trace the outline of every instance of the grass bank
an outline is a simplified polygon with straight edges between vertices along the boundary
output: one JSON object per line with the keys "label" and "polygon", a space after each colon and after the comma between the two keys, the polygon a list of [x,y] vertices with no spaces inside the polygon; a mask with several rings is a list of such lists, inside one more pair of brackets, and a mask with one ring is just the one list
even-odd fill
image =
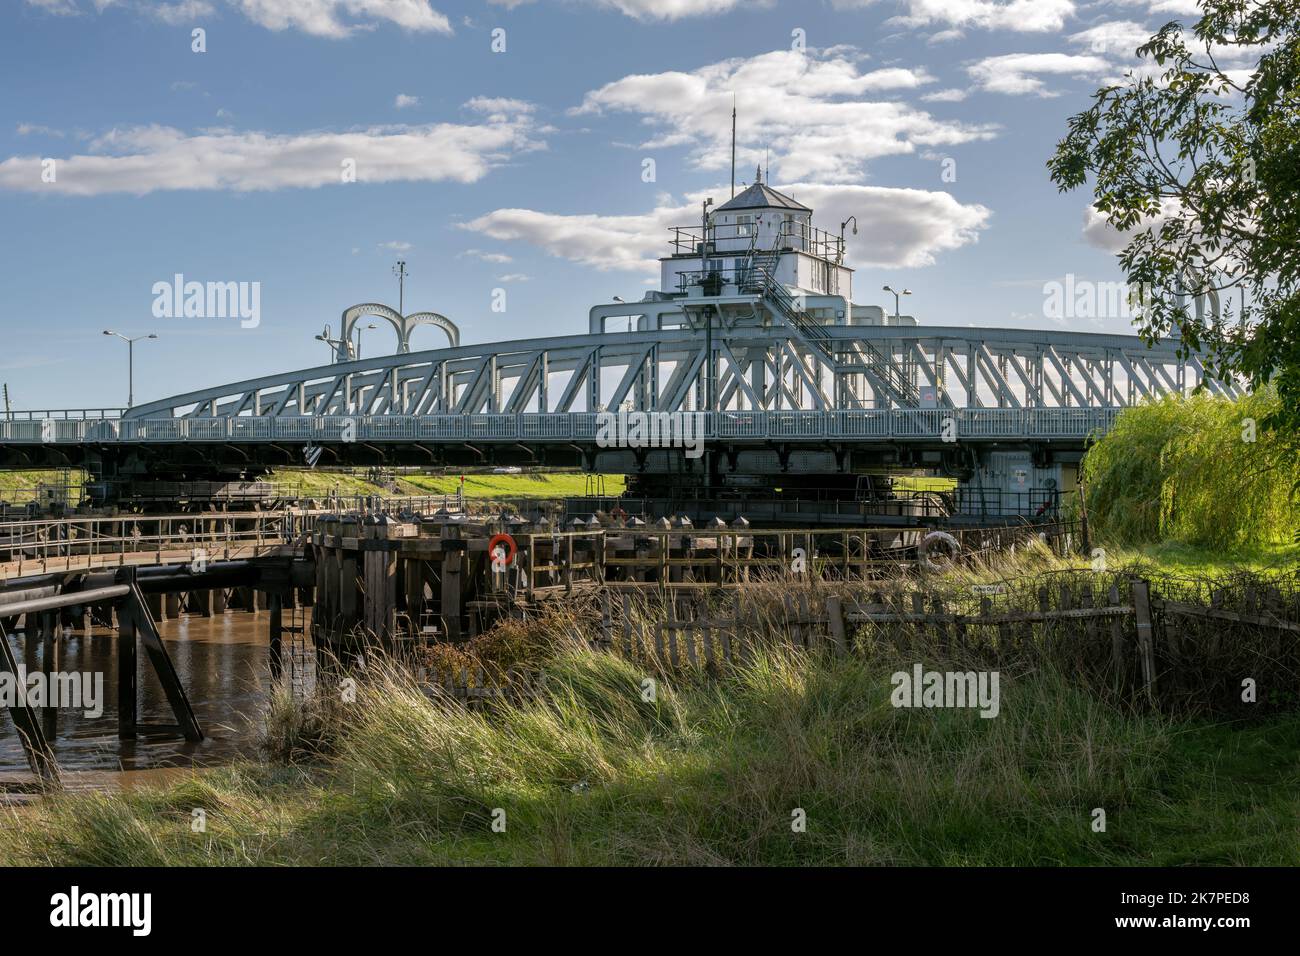
{"label": "grass bank", "polygon": [[[268,713],[266,758],[195,776],[165,789],[51,797],[0,818],[0,865],[406,864],[1073,865],[1297,864],[1300,804],[1300,718],[1290,715],[1251,725],[1179,720],[1113,707],[1088,694],[1067,674],[1041,667],[1002,674],[1000,716],[983,720],[975,710],[907,710],[890,706],[890,674],[912,660],[857,656],[833,659],[788,650],[767,652],[718,678],[660,678],[652,701],[644,698],[644,667],[610,654],[560,645],[546,656],[547,694],[535,700],[485,713],[430,699],[398,672],[371,674],[350,704],[331,696],[304,704],[279,694]],[[963,670],[966,662],[933,660],[926,667]],[[1092,830],[1096,807],[1106,810],[1106,832]],[[192,830],[195,809],[206,815],[206,832]],[[806,815],[806,831],[791,828],[796,810]]]}
{"label": "grass bank", "polygon": [[[287,469],[273,472],[266,477],[282,493],[315,497],[340,496],[385,496],[456,495],[460,482],[460,475],[427,475],[412,473],[398,474],[395,479],[396,489],[367,480],[363,475],[340,472],[325,472],[302,469]],[[587,494],[587,475],[578,473],[527,473],[513,474],[465,473],[465,496],[474,499],[514,498],[556,499]],[[625,484],[623,475],[603,476],[606,495],[617,495],[623,492]]]}

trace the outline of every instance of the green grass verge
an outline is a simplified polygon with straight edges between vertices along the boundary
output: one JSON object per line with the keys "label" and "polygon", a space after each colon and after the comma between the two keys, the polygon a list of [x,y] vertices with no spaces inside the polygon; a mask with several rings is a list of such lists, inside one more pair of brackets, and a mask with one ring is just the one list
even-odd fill
{"label": "green grass verge", "polygon": [[[44,484],[58,486],[63,483],[63,473],[57,470],[41,470],[0,471],[0,500],[15,504],[25,503],[32,500],[38,484]],[[75,486],[79,486],[85,477],[79,470],[73,470],[68,480]]]}
{"label": "green grass verge", "polygon": [[1300,545],[1273,545],[1220,549],[1170,542],[1137,546],[1113,546],[1103,543],[1094,543],[1095,558],[1089,555],[1056,556],[1046,549],[1032,546],[1018,550],[1015,554],[997,553],[987,560],[959,565],[945,573],[960,583],[989,583],[1024,575],[1032,575],[1045,571],[1092,567],[1094,560],[1105,561],[1104,569],[1192,577],[1219,578],[1242,572],[1266,575],[1293,576],[1300,567]]}
{"label": "green grass verge", "polygon": [[[537,473],[503,474],[465,473],[465,494],[471,498],[559,498],[585,495],[588,491],[587,475],[579,473]],[[275,471],[266,477],[283,493],[315,497],[393,495],[393,491],[353,474],[293,469]],[[401,474],[396,479],[398,496],[456,495],[460,475]],[[624,475],[605,475],[604,490],[607,495],[620,495],[625,487]]]}
{"label": "green grass verge", "polygon": [[[660,682],[654,703],[641,700],[642,669],[609,653],[562,652],[549,664],[548,698],[490,716],[433,704],[397,677],[370,683],[332,719],[326,758],[305,767],[251,762],[198,775],[164,789],[55,797],[13,812],[0,828],[0,863],[81,865],[272,864],[869,864],[990,865],[1296,864],[1300,845],[1300,719],[1293,716],[1257,726],[1229,727],[1120,712],[1080,692],[1065,676],[1042,672],[1003,676],[1000,717],[986,720],[967,710],[906,710],[891,708],[889,675],[902,661],[767,656],[719,681]],[[192,832],[192,810],[206,811],[207,832]],[[1093,809],[1106,809],[1106,832],[1092,832]],[[806,812],[806,833],[791,830],[795,810]],[[505,832],[492,830],[495,810],[504,810]],[[291,734],[307,737],[301,713]],[[284,700],[274,725],[285,727]]]}

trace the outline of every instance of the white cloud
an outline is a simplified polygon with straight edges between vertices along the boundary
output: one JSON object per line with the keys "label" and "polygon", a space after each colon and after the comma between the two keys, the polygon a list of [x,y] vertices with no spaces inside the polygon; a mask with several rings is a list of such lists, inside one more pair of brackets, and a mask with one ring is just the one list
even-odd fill
{"label": "white cloud", "polygon": [[[293,29],[328,38],[340,38],[387,23],[406,31],[451,34],[453,30],[447,17],[432,7],[429,0],[225,0],[225,4],[238,10],[255,23],[275,31]],[[91,4],[98,12],[110,7],[131,9],[173,25],[193,22],[194,18],[215,15],[218,7],[210,0],[176,0],[166,3],[148,2],[144,0],[91,0]],[[83,11],[79,0],[25,0],[30,5],[58,15],[73,15]]]}
{"label": "white cloud", "polygon": [[1109,0],[1115,5],[1127,7],[1142,7],[1152,14],[1167,15],[1192,16],[1199,19],[1202,12],[1200,0]]}
{"label": "white cloud", "polygon": [[[776,187],[814,208],[821,222],[837,222],[856,214],[860,234],[848,237],[851,266],[920,267],[932,264],[939,253],[974,243],[987,224],[992,212],[979,204],[962,204],[945,192],[872,186],[800,183]],[[632,215],[560,214],[511,207],[495,210],[460,226],[502,241],[522,241],[558,257],[601,270],[655,271],[657,258],[666,252],[665,231],[669,226],[693,223],[698,217],[699,201],[707,195],[718,195],[718,189],[688,196],[683,204],[662,195],[652,211]]]}
{"label": "white cloud", "polygon": [[923,95],[920,99],[927,102],[960,102],[966,99],[969,94],[967,90],[952,88]]}
{"label": "white cloud", "polygon": [[44,125],[27,123],[19,123],[16,128],[17,134],[21,136],[34,135],[39,135],[62,138],[64,133]]}
{"label": "white cloud", "polygon": [[379,244],[379,248],[391,251],[403,252],[408,251],[412,248],[411,243],[403,241],[389,241]]}
{"label": "white cloud", "polygon": [[1087,243],[1101,250],[1119,254],[1138,233],[1159,229],[1166,219],[1177,215],[1182,206],[1177,199],[1162,199],[1161,204],[1161,211],[1158,215],[1145,218],[1132,230],[1121,232],[1112,225],[1108,216],[1091,205],[1085,208],[1082,234]]}
{"label": "white cloud", "polygon": [[418,96],[400,93],[395,97],[394,106],[397,109],[403,109],[413,107],[419,104],[420,100]]}
{"label": "white cloud", "polygon": [[620,111],[639,115],[656,133],[639,148],[691,147],[694,166],[716,171],[729,167],[733,91],[738,105],[737,164],[743,170],[763,161],[770,145],[772,163],[784,179],[842,181],[860,176],[865,162],[881,156],[914,153],[917,146],[950,145],[993,137],[993,127],[937,119],[896,99],[867,97],[919,88],[934,81],[924,69],[887,68],[862,73],[850,58],[811,51],[777,51],[746,58],[729,59],[688,72],[629,75],[587,93],[575,115]]}
{"label": "white cloud", "polygon": [[1069,38],[1070,42],[1086,49],[1093,54],[1104,55],[1116,55],[1132,58],[1137,48],[1147,42],[1155,31],[1138,23],[1131,21],[1112,21],[1102,23],[1083,31],[1073,34]]}
{"label": "white cloud", "polygon": [[432,181],[474,182],[520,153],[544,148],[527,114],[521,114],[474,124],[441,123],[416,126],[388,126],[342,132],[315,132],[289,135],[227,130],[207,130],[191,134],[171,127],[151,126],[112,130],[91,142],[87,153],[56,159],[56,182],[42,182],[41,156],[13,156],[0,163],[0,189],[85,196],[121,192],[137,194],[180,189],[251,191],[341,184],[345,161],[355,162],[356,182]]}
{"label": "white cloud", "polygon": [[522,282],[531,281],[531,277],[526,274],[520,273],[511,273],[503,275],[497,277],[497,281],[504,282]]}
{"label": "white cloud", "polygon": [[[1075,8],[1074,0],[895,0],[907,10],[887,22],[912,27],[948,26],[955,28],[975,28],[1024,32],[1044,32],[1061,30],[1067,18],[1073,16]],[[833,6],[840,9],[858,8],[876,5],[882,0],[833,0]]]}
{"label": "white cloud", "polygon": [[176,2],[152,4],[141,9],[170,26],[190,25],[197,19],[212,16],[216,12],[213,4],[207,0],[174,0]]}
{"label": "white cloud", "polygon": [[35,7],[56,16],[71,16],[76,15],[80,12],[75,0],[27,0],[28,5]]}
{"label": "white cloud", "polygon": [[470,248],[465,250],[457,255],[457,258],[474,258],[486,262],[498,264],[505,264],[513,261],[512,257],[504,253],[486,252],[482,250]]}
{"label": "white cloud", "polygon": [[434,32],[448,34],[453,32],[448,17],[433,9],[428,0],[229,0],[249,18],[260,25],[273,30],[298,29],[313,35],[344,38],[358,29],[370,29],[377,22],[388,22],[410,32]]}
{"label": "white cloud", "polygon": [[1038,75],[1098,77],[1112,67],[1106,59],[1097,56],[1056,53],[1010,54],[985,58],[966,68],[981,90],[1012,95],[1032,94],[1047,97],[1060,95],[1044,86]]}
{"label": "white cloud", "polygon": [[[770,8],[775,0],[578,0],[586,5],[617,12],[639,20],[672,21],[685,18],[715,15],[738,9]],[[531,3],[535,0],[490,0],[491,4],[511,9]]]}

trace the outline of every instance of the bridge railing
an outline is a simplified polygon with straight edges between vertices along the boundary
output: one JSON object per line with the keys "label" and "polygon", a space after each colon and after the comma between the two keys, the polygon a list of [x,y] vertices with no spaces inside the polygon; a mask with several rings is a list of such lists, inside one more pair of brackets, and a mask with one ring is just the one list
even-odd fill
{"label": "bridge railing", "polygon": [[47,419],[60,420],[90,420],[90,421],[120,418],[127,409],[123,408],[102,408],[98,409],[59,409],[37,410],[5,411],[2,416],[4,420],[29,421],[34,420],[39,421]]}
{"label": "bridge railing", "polygon": [[36,571],[53,560],[78,558],[91,559],[128,555],[159,557],[164,554],[181,555],[185,561],[217,560],[231,553],[256,554],[265,549],[293,542],[310,528],[314,513],[285,510],[273,512],[227,512],[204,514],[151,516],[138,515],[92,516],[0,522],[0,575],[23,573],[23,564]]}
{"label": "bridge railing", "polygon": [[[76,444],[246,442],[283,441],[294,442],[533,441],[593,441],[599,439],[599,412],[450,415],[367,415],[310,417],[244,416],[207,418],[77,419],[0,419],[0,444]],[[703,436],[708,439],[853,439],[1040,438],[1080,439],[1111,427],[1120,408],[909,408],[818,411],[794,410],[762,411],[733,410],[702,414]]]}

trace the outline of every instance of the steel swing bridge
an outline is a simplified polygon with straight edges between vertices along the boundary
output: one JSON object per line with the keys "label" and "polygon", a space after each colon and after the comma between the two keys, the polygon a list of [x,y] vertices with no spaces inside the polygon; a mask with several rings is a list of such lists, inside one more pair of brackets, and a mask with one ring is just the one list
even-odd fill
{"label": "steel swing bridge", "polygon": [[[1107,431],[1125,406],[1200,387],[1233,398],[1241,388],[1208,375],[1202,357],[1170,341],[1151,347],[1134,335],[915,325],[850,302],[851,270],[843,265],[843,240],[811,228],[811,211],[759,182],[716,210],[704,226],[674,228],[673,253],[662,260],[663,286],[639,302],[610,302],[591,308],[587,333],[464,345],[454,322],[434,312],[402,316],[386,305],[367,303],[344,310],[344,331],[367,315],[382,317],[398,330],[398,353],[356,360],[340,349],[330,364],[196,390],[126,410],[19,412],[0,420],[0,457],[7,468],[97,462],[166,476],[244,473],[317,461],[323,465],[561,466],[641,476],[701,477],[708,482],[791,482],[809,474],[849,477],[873,468],[927,468],[970,480],[1063,488],[1089,437]],[[696,416],[708,453],[695,462],[673,447],[608,447],[601,439],[601,417],[621,412]],[[447,333],[448,347],[410,353],[410,330],[428,323]]]}

